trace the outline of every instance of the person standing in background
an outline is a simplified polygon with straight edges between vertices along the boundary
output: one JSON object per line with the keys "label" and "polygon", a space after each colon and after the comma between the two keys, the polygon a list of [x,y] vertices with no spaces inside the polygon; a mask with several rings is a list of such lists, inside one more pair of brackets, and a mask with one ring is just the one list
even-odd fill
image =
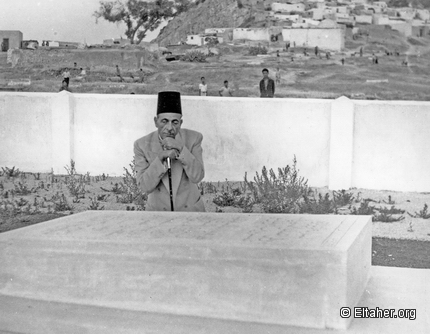
{"label": "person standing in background", "polygon": [[207,85],[205,79],[205,77],[201,77],[201,83],[199,85],[199,95],[202,96],[207,96]]}

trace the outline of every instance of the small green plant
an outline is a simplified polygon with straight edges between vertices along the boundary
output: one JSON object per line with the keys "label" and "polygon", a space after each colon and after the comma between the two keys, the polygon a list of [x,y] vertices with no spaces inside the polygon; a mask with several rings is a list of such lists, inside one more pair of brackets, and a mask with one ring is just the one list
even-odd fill
{"label": "small green plant", "polygon": [[66,196],[63,193],[62,195],[58,197],[59,198],[53,201],[54,207],[54,211],[58,212],[65,211],[72,211],[74,208],[74,206],[70,205],[67,200]]}
{"label": "small green plant", "polygon": [[146,203],[147,199],[147,195],[141,191],[142,190],[138,187],[136,175],[137,175],[135,168],[135,160],[133,159],[131,164],[129,164],[131,171],[129,171],[125,166],[124,169],[125,173],[123,177],[123,182],[117,187],[121,188],[121,192],[116,196],[117,202],[122,203],[133,203],[137,205],[139,210],[144,210]]}
{"label": "small green plant", "polygon": [[410,232],[414,232],[413,227],[412,221],[409,222],[409,227],[407,231]]}
{"label": "small green plant", "polygon": [[393,222],[400,221],[404,219],[404,216],[399,216],[399,214],[402,214],[406,211],[399,209],[398,209],[393,206],[390,207],[392,208],[380,207],[375,207],[374,209],[375,211],[372,218],[372,221],[387,222]]}
{"label": "small green plant", "polygon": [[226,206],[235,206],[236,202],[238,199],[242,194],[240,190],[236,188],[233,188],[231,184],[226,180],[226,185],[221,186],[221,190],[216,192],[216,195],[213,201],[217,206],[225,207]]}
{"label": "small green plant", "polygon": [[207,182],[203,181],[198,184],[198,188],[200,191],[201,195],[215,193],[217,192],[217,189],[211,182]]}
{"label": "small green plant", "polygon": [[223,213],[223,210],[217,206],[215,209],[215,212],[218,213]]}
{"label": "small green plant", "polygon": [[369,200],[365,200],[361,202],[359,208],[353,207],[350,214],[355,215],[373,215],[376,213],[375,208],[374,206],[369,205],[370,201]]}
{"label": "small green plant", "polygon": [[337,213],[337,207],[335,201],[331,200],[328,192],[323,196],[322,194],[318,194],[318,198],[313,197],[306,195],[302,196],[304,201],[299,203],[299,213],[318,214],[324,214]]}
{"label": "small green plant", "polygon": [[102,201],[106,202],[108,197],[111,195],[108,194],[104,194],[100,195],[97,195],[97,201]]}
{"label": "small green plant", "polygon": [[266,55],[268,52],[267,48],[259,45],[260,46],[251,46],[249,50],[249,55]]}
{"label": "small green plant", "polygon": [[7,178],[11,178],[18,177],[20,174],[21,173],[17,167],[16,170],[14,165],[12,168],[6,167],[2,167],[3,173]]}
{"label": "small green plant", "polygon": [[372,216],[372,221],[379,222],[388,222],[386,223],[400,221],[404,219],[404,216],[395,217],[391,214],[389,212],[388,214],[389,210],[379,209],[381,211],[375,213],[373,217]]}
{"label": "small green plant", "polygon": [[117,183],[113,184],[111,181],[111,185],[113,185],[112,189],[108,189],[101,187],[99,188],[106,192],[111,192],[115,194],[122,194],[126,192],[126,190],[124,188],[122,182],[121,184]]}
{"label": "small green plant", "polygon": [[15,217],[20,214],[21,214],[21,208],[17,206],[17,204],[13,201],[5,200],[1,200],[0,203],[0,217],[4,217],[7,218],[11,217]]}
{"label": "small green plant", "polygon": [[430,213],[428,211],[428,206],[425,202],[423,209],[418,212],[414,212],[416,213],[413,215],[408,212],[408,215],[414,218],[430,219]]}
{"label": "small green plant", "polygon": [[91,210],[104,210],[104,206],[101,206],[101,204],[97,199],[96,197],[90,197],[91,202],[90,206],[86,209]]}
{"label": "small green plant", "polygon": [[404,214],[405,212],[405,210],[399,209],[394,207],[394,205],[392,205],[390,209],[382,207],[378,209],[381,212],[383,212],[387,214]]}
{"label": "small green plant", "polygon": [[350,205],[354,200],[355,199],[353,194],[351,193],[349,193],[345,190],[338,191],[340,192],[333,191],[333,200],[334,204],[338,207],[342,207],[348,205]]}
{"label": "small green plant", "polygon": [[23,207],[27,205],[28,203],[29,205],[29,201],[23,198],[18,199],[20,200],[15,200],[16,205],[19,207]]}
{"label": "small green plant", "polygon": [[34,188],[29,188],[26,182],[24,182],[18,181],[18,183],[14,183],[14,188],[15,194],[20,195],[27,195],[36,191],[36,189]]}
{"label": "small green plant", "polygon": [[[76,172],[75,166],[75,162],[71,159],[70,168],[69,166],[65,166],[68,175],[65,182],[71,196],[75,197],[77,199],[81,198],[85,198],[85,191],[86,193],[85,186],[86,178],[85,176],[83,177]],[[89,178],[89,172],[88,174],[87,172],[88,176]]]}

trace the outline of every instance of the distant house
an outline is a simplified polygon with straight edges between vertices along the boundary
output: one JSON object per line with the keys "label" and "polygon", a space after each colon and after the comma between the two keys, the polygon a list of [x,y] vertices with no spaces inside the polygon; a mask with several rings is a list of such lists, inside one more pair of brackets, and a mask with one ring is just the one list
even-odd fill
{"label": "distant house", "polygon": [[297,14],[292,15],[290,14],[277,13],[272,16],[276,18],[276,19],[288,21],[293,22],[298,22],[301,18],[301,16]]}
{"label": "distant house", "polygon": [[270,35],[269,28],[235,28],[233,31],[233,40],[242,40],[261,41],[270,41]]}
{"label": "distant house", "polygon": [[302,3],[291,4],[287,4],[276,2],[272,4],[272,11],[277,12],[304,12],[305,10],[305,5]]}
{"label": "distant house", "polygon": [[319,25],[321,21],[317,21],[309,18],[303,18],[297,22],[292,24],[292,27],[295,28],[304,28],[315,27]]}
{"label": "distant house", "polygon": [[224,43],[232,42],[233,40],[233,29],[235,28],[206,28],[205,31],[205,35],[209,35],[216,36],[218,39],[220,43],[226,42]]}
{"label": "distant house", "polygon": [[374,17],[373,18],[372,23],[376,25],[388,25],[390,20],[388,19],[390,18],[386,15],[380,14],[376,14],[372,16]]}
{"label": "distant house", "polygon": [[371,15],[357,15],[353,16],[353,18],[356,23],[367,24],[372,24],[373,18]]}
{"label": "distant house", "polygon": [[430,14],[429,10],[425,9],[417,9],[417,17],[422,20],[427,21],[425,20],[430,20]]}
{"label": "distant house", "polygon": [[0,40],[1,46],[0,50],[1,52],[5,52],[9,50],[10,49],[17,49],[21,48],[22,41],[23,39],[23,35],[21,31],[13,30],[0,30]]}
{"label": "distant house", "polygon": [[278,41],[282,39],[282,27],[278,26],[273,26],[269,28],[237,28],[233,30],[233,38],[236,42],[238,40],[255,41]]}
{"label": "distant house", "polygon": [[202,35],[198,34],[194,34],[192,35],[187,35],[187,37],[186,44],[190,45],[194,45],[201,46],[205,44],[205,37]]}
{"label": "distant house", "polygon": [[396,8],[397,16],[406,20],[410,20],[414,19],[416,14],[417,14],[417,10],[414,8],[407,7],[403,8]]}
{"label": "distant house", "polygon": [[428,35],[429,33],[429,27],[424,21],[420,20],[413,20],[412,23],[412,35],[418,37],[424,37]]}
{"label": "distant house", "polygon": [[324,9],[322,8],[315,8],[308,11],[312,13],[311,18],[313,18],[315,20],[322,20],[324,17]]}
{"label": "distant house", "polygon": [[388,7],[386,2],[382,1],[374,1],[372,4],[373,7],[378,8],[379,8],[379,12],[384,12],[386,11]]}
{"label": "distant house", "polygon": [[391,19],[390,17],[388,24],[394,30],[398,31],[403,35],[406,37],[408,37],[412,35],[412,23],[411,21],[407,21],[400,19]]}
{"label": "distant house", "polygon": [[322,49],[327,49],[337,51],[343,50],[345,43],[345,29],[341,28],[318,28],[320,27],[312,28],[290,28],[286,27],[282,30],[283,40],[288,41],[292,44],[298,46],[313,47],[317,46]]}

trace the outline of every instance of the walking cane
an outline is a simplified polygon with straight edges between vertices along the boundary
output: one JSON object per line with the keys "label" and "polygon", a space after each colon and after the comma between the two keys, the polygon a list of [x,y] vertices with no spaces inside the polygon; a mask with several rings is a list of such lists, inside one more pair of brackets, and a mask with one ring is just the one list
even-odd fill
{"label": "walking cane", "polygon": [[173,199],[172,184],[171,167],[171,162],[169,157],[165,160],[167,160],[168,173],[169,183],[170,197],[171,211],[174,211]]}

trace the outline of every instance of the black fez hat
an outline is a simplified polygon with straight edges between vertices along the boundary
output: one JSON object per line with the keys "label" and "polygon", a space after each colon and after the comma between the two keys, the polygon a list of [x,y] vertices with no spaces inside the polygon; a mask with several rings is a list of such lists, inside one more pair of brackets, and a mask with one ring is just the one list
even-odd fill
{"label": "black fez hat", "polygon": [[158,93],[157,115],[163,113],[175,113],[182,114],[181,105],[180,93],[179,92],[171,91],[164,91]]}

